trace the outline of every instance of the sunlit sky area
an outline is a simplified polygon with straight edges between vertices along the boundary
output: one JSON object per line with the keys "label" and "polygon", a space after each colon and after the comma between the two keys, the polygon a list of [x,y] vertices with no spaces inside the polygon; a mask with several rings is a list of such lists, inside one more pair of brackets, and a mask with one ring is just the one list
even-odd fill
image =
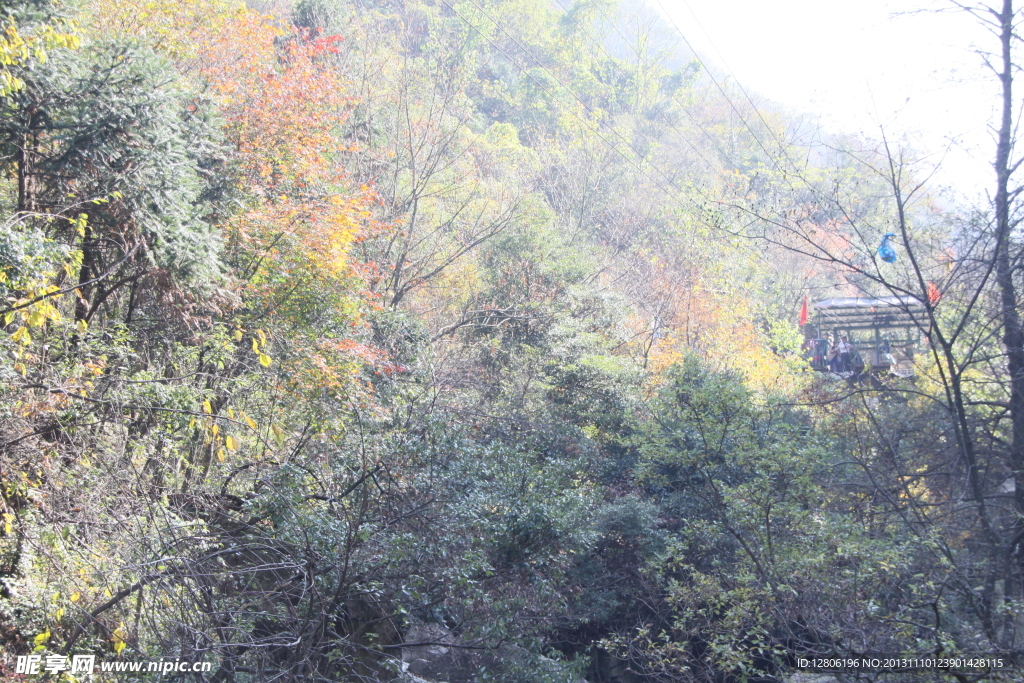
{"label": "sunlit sky area", "polygon": [[997,50],[997,41],[970,16],[962,12],[938,11],[952,5],[918,0],[647,0],[652,8],[670,18],[696,51],[753,93],[782,104],[790,111],[818,115],[826,131],[861,132],[878,137],[881,125],[889,138],[907,137],[917,149],[927,153],[928,162],[942,162],[935,179],[965,195],[973,195],[990,185],[994,140],[989,128],[997,98],[996,81],[984,66],[978,50]]}

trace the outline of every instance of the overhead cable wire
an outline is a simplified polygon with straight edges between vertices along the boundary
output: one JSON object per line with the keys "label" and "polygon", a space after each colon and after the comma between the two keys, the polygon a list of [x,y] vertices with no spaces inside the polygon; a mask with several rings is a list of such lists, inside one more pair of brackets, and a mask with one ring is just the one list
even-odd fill
{"label": "overhead cable wire", "polygon": [[[729,96],[725,89],[696,52],[690,42],[665,10],[661,0],[656,1],[684,42],[690,49],[699,63],[758,146],[781,173],[786,184],[795,189],[787,171],[781,167],[778,158],[771,153]],[[474,0],[469,0],[484,16],[576,100],[591,114],[596,113],[585,101],[553,73],[520,42],[511,35]],[[646,178],[658,189],[671,199],[677,198],[613,144],[585,119],[569,108],[568,112],[596,135],[598,139]],[[441,0],[443,4],[493,47],[506,57],[512,65],[544,91],[554,95],[550,89],[529,72],[446,0]],[[676,191],[683,195],[683,190],[660,168],[610,125],[602,121],[607,126],[613,135],[623,141],[640,160],[647,163]],[[764,221],[782,227],[777,221],[756,213],[747,207],[734,203],[702,197],[702,201],[737,210],[750,216],[753,221]],[[780,153],[792,167],[797,177],[801,177],[800,170],[786,152],[781,142],[744,90],[740,88],[756,114],[780,148]],[[699,210],[704,209],[701,204],[689,197],[685,198]],[[740,238],[746,235],[726,229],[725,234]],[[711,228],[720,229],[714,222],[703,220]],[[818,191],[811,187],[812,194],[818,195]]]}
{"label": "overhead cable wire", "polygon": [[[730,74],[752,109],[780,149],[779,153],[790,167],[790,171],[782,167],[777,156],[768,151],[761,139],[754,131],[722,85],[704,61],[668,11],[661,0],[655,0],[661,9],[664,16],[693,54],[700,65],[760,148],[782,174],[784,183],[792,190],[797,190],[790,177],[790,173],[803,180],[803,175],[799,165],[791,159],[784,144],[776,135],[748,94],[731,72]],[[735,203],[718,201],[718,204],[732,208],[750,216],[753,221],[761,220],[777,226],[782,227],[777,221],[768,219],[764,216],[758,214],[748,207]],[[688,9],[714,49],[725,65],[724,58],[691,9],[687,4]],[[822,198],[817,188],[808,183],[808,188],[815,197]],[[848,218],[851,226],[859,235],[860,231],[854,224],[852,218]],[[730,69],[726,63],[725,67],[728,74]],[[729,233],[735,235],[739,233]]]}
{"label": "overhead cable wire", "polygon": [[[777,136],[747,92],[728,64],[725,58],[689,4],[687,0],[682,0],[688,11],[701,31],[707,39],[709,44],[718,56],[727,73],[731,74],[737,87],[761,122],[779,147],[780,152],[787,157],[787,161],[794,163],[788,157],[785,145]],[[669,17],[670,21],[679,33],[674,21]],[[660,6],[662,0],[657,0]]]}
{"label": "overhead cable wire", "polygon": [[[472,4],[497,28],[503,33],[524,53],[528,56],[559,85],[584,107],[587,112],[594,115],[593,109],[578,95],[566,85],[523,45],[511,35],[474,0],[467,0]],[[653,178],[640,166],[635,163],[617,147],[613,144],[596,128],[570,108],[566,109],[571,115],[582,123],[611,149],[667,196],[673,199],[679,199],[674,194]],[[446,6],[473,30],[503,55],[524,75],[546,92],[555,95],[548,87],[529,72],[476,26],[451,5],[447,0],[440,0]],[[678,194],[683,194],[683,190],[669,177],[646,157],[630,142],[606,122],[601,122],[605,124],[612,134],[619,139],[643,162],[649,164]],[[692,199],[687,198],[692,204],[697,205]]]}
{"label": "overhead cable wire", "polygon": [[[567,85],[553,73],[518,40],[512,36],[474,0],[467,0],[472,4],[497,28],[503,33],[524,53],[554,80],[590,113],[594,114],[593,109]],[[446,6],[470,28],[501,54],[522,74],[528,78],[544,91],[554,96],[554,92],[521,65],[446,0],[440,0]],[[607,147],[613,151],[671,200],[680,199],[654,179],[588,122],[570,108],[568,112],[599,138]],[[704,196],[700,196],[701,203],[684,195],[684,199],[697,210],[697,218],[709,228],[717,231],[721,228],[716,223],[700,216],[704,209],[703,202],[738,209],[746,213],[750,213],[748,209],[734,204]],[[683,196],[685,192],[653,162],[646,157],[609,124],[605,123],[616,137],[623,141],[627,146],[641,161],[646,162],[679,194]],[[744,119],[740,116],[748,130],[766,155],[772,156],[746,123]],[[758,258],[763,260],[764,255],[745,246],[740,247],[754,254]],[[734,104],[729,100],[726,93],[721,91],[731,108],[739,115]],[[735,232],[725,229],[724,234],[734,237],[739,236]]]}
{"label": "overhead cable wire", "polygon": [[[512,36],[474,0],[468,0],[497,28],[588,111],[594,115],[593,109],[578,95],[554,74],[519,41]],[[469,27],[500,53],[522,74],[528,78],[544,91],[554,96],[554,92],[527,70],[446,0],[440,0],[446,6]],[[675,200],[679,199],[634,162],[597,129],[571,109],[566,110],[593,133],[607,146],[669,198]],[[623,141],[627,146],[641,161],[646,162],[679,194],[684,194],[682,189],[655,164],[641,153],[617,131],[605,122],[616,137]],[[778,163],[750,127],[719,83],[712,77],[713,81],[723,96],[762,150],[778,167]],[[765,219],[742,206],[706,197],[701,197],[702,202],[733,208],[748,214],[754,219]],[[705,208],[692,198],[684,198],[700,213]],[[711,221],[703,220],[707,227],[717,230],[721,227]],[[725,234],[735,237],[741,235],[726,229]],[[693,48],[676,26],[677,31],[689,47]],[[708,67],[701,62],[706,72]]]}
{"label": "overhead cable wire", "polygon": [[[721,147],[718,141],[710,133],[693,115],[686,106],[681,104],[680,108],[697,128],[711,143],[725,160],[730,156]],[[665,112],[660,112],[664,122],[677,132],[680,136],[709,168],[713,168],[714,164],[700,151],[689,137],[675,125]],[[582,30],[592,42],[596,46],[611,60],[616,61],[615,57],[611,55],[601,41],[584,27]],[[629,40],[619,29],[616,25],[612,23],[611,28],[617,34],[636,56],[639,61],[641,57],[640,52],[629,44]],[[567,16],[570,10],[564,6],[560,0],[554,0]],[[669,95],[668,99],[673,99],[673,95]]]}
{"label": "overhead cable wire", "polygon": [[[715,165],[699,150],[689,138],[686,132],[682,131],[664,112],[660,112],[663,121],[679,135],[708,167],[709,169],[713,169]],[[696,127],[715,147],[724,159],[729,160],[730,155],[722,149],[718,142],[711,134],[690,112],[683,103],[679,103],[682,110],[690,119]],[[592,42],[596,46],[611,60],[617,60],[608,51],[601,41],[585,28],[581,29]],[[641,59],[640,52],[630,44],[629,40],[613,22],[611,28],[623,41],[635,56],[637,60]],[[751,253],[758,259],[764,261],[769,260],[765,254],[748,246],[744,242],[734,245]],[[706,197],[701,198],[707,202],[739,209],[745,213],[750,213],[748,209]],[[688,46],[703,69],[707,70],[707,68],[687,41]],[[569,10],[562,4],[561,0],[554,0],[567,17]],[[735,112],[735,108],[729,100],[728,94],[719,88],[722,95]],[[766,154],[770,155],[763,146],[759,145]],[[680,37],[686,42],[685,38],[680,32]],[[747,130],[754,136],[748,125]],[[672,95],[668,95],[669,99],[673,99]],[[696,187],[694,191],[701,192]],[[728,231],[732,236],[736,234]],[[787,183],[791,186],[787,178]]]}
{"label": "overhead cable wire", "polygon": [[[785,174],[785,170],[780,165],[776,156],[769,152],[760,138],[754,131],[747,120],[739,110],[722,85],[704,61],[668,11],[661,0],[655,0],[662,13],[691,51],[700,65],[760,148],[774,164],[778,170]],[[779,148],[779,153],[796,169],[796,165],[789,157],[782,142],[775,134],[755,104],[733,75],[733,79],[751,107]],[[718,51],[705,31],[703,31],[717,53]]]}
{"label": "overhead cable wire", "polygon": [[[659,5],[676,32],[691,52],[699,65],[703,69],[731,109],[737,116],[759,147],[778,170],[782,171],[785,182],[791,189],[795,189],[785,170],[781,168],[776,157],[764,145],[730,97],[678,26],[671,18],[659,0]],[[789,156],[782,142],[775,134],[746,91],[737,81],[737,85],[751,107],[778,146],[781,153],[792,168],[793,173],[798,177],[802,175],[799,167]],[[694,118],[684,104],[681,108],[697,128],[715,147],[725,160],[730,160],[730,155],[721,148],[718,142],[702,124]],[[704,156],[680,129],[662,111],[662,118],[666,124],[679,134],[708,166],[713,168],[713,164]],[[744,213],[751,214],[750,210],[745,207],[708,198],[704,198],[707,201],[737,209]],[[627,37],[613,23],[611,27],[640,60],[640,53],[630,45]],[[584,28],[586,34],[610,59],[614,59],[600,41]],[[717,53],[722,56],[694,14],[694,18]],[[559,0],[554,0],[567,16],[568,11]],[[762,218],[753,213],[752,218]],[[811,188],[814,194],[818,195],[817,191]],[[725,71],[729,72],[728,64]]]}

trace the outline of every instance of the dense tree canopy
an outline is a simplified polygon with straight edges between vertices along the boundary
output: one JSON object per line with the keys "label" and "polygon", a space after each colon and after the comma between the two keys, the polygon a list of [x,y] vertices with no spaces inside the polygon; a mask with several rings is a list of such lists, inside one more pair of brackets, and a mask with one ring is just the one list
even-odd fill
{"label": "dense tree canopy", "polygon": [[[80,654],[104,663],[170,660],[211,664],[178,680],[241,681],[794,682],[800,659],[886,653],[1019,657],[1024,631],[1024,339],[1020,324],[1021,248],[1013,125],[1016,9],[956,7],[994,29],[1002,95],[991,206],[961,206],[929,187],[911,152],[890,141],[807,134],[807,123],[736,91],[680,45],[679,37],[646,7],[600,1],[468,0],[238,2],[231,0],[12,0],[0,9],[0,672],[29,681],[25,656],[35,654],[50,680],[84,680],[42,665]],[[899,297],[922,343],[907,365],[816,373],[799,324],[804,299]],[[957,666],[940,671],[863,673],[863,680],[1021,681],[1019,667]],[[887,233],[897,260],[880,259],[877,246]]]}

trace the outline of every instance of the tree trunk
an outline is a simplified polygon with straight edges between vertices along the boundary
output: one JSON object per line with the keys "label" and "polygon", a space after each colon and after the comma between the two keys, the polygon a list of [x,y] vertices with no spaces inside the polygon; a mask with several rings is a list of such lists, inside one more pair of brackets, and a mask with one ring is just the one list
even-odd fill
{"label": "tree trunk", "polygon": [[86,284],[94,277],[93,273],[95,262],[94,248],[91,231],[88,225],[84,229],[82,244],[82,261],[79,273],[79,286],[76,291],[75,322],[88,320],[90,309],[90,293],[93,286]]}
{"label": "tree trunk", "polygon": [[34,145],[34,137],[31,132],[26,132],[22,137],[22,143],[17,154],[18,196],[18,212],[23,214],[34,212],[32,185],[32,153]]}
{"label": "tree trunk", "polygon": [[[1013,148],[1013,112],[1012,83],[1013,77],[1012,46],[1015,15],[1012,0],[1003,0],[1002,10],[999,14],[1001,49],[1001,66],[999,76],[1001,83],[1002,107],[995,167],[997,175],[997,185],[995,197],[995,274],[1000,297],[1001,317],[1010,391],[1009,410],[1012,429],[1009,456],[1015,482],[1015,520],[1009,534],[1010,542],[1004,550],[1008,557],[1014,554],[1021,539],[1020,531],[1024,526],[1024,340],[1018,308],[1018,297],[1013,277],[1011,234],[1014,224],[1011,217],[1010,177],[1014,169],[1011,159]],[[1015,563],[1007,562],[1007,573],[1004,586],[1006,599],[1011,597],[1018,591],[1011,588]]]}

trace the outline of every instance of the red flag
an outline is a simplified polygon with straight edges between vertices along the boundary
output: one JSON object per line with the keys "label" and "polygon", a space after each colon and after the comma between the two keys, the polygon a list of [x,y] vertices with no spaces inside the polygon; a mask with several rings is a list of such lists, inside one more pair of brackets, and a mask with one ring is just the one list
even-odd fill
{"label": "red flag", "polygon": [[805,294],[801,308],[800,312],[799,321],[799,325],[802,326],[806,325],[809,317],[808,310],[808,298],[806,294]]}

